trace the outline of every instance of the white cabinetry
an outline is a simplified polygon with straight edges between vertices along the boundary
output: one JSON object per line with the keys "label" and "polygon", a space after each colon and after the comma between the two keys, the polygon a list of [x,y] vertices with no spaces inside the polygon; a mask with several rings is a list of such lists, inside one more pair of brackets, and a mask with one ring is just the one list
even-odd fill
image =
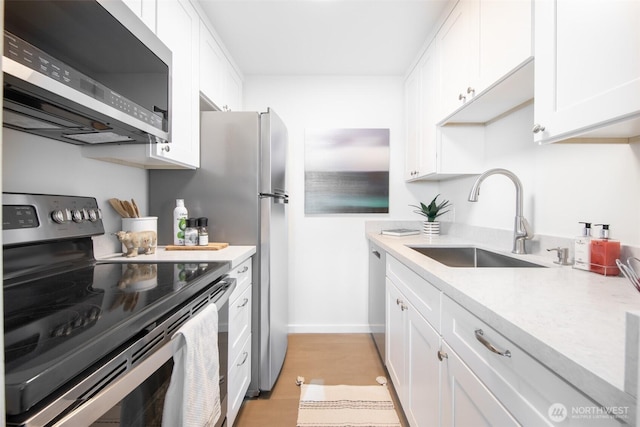
{"label": "white cabinetry", "polygon": [[82,147],[83,156],[144,168],[198,168],[200,163],[199,106],[199,49],[200,19],[196,11],[188,0],[162,1],[151,3],[145,0],[131,1],[127,3],[137,14],[140,9],[141,18],[152,15],[148,8],[155,3],[154,15],[156,22],[156,35],[172,51],[171,99],[171,142],[167,144],[113,145]]}
{"label": "white cabinetry", "polygon": [[[578,391],[494,329],[452,300],[445,296],[442,305],[442,337],[451,350],[443,350],[450,356],[445,359],[447,367],[442,378],[448,378],[447,390],[443,394],[443,419],[459,412],[455,407],[456,389],[464,383],[462,378],[467,378],[470,383],[472,374],[481,384],[472,386],[478,391],[472,396],[491,393],[520,425],[551,426],[556,425],[549,419],[549,409],[556,404],[562,404],[566,411],[566,418],[561,425],[574,426],[582,425],[585,421],[582,417],[571,417],[572,408],[594,408],[600,406]],[[619,424],[614,418],[597,419],[598,426],[618,426]],[[450,354],[456,354],[462,361],[463,368]],[[493,425],[509,425],[507,417],[504,422],[491,423]],[[484,396],[487,406],[493,397]],[[472,373],[464,373],[464,367],[468,367]],[[497,408],[492,414],[499,413]],[[474,407],[481,407],[479,402]]]}
{"label": "white cabinetry", "polygon": [[467,174],[481,173],[484,156],[484,126],[465,126],[441,128],[436,125],[441,115],[440,100],[440,74],[439,49],[437,43],[432,43],[422,56],[414,69],[405,82],[407,143],[405,154],[405,177],[406,181],[423,180],[434,180]]}
{"label": "white cabinetry", "polygon": [[442,367],[442,387],[441,426],[464,427],[470,426],[479,427],[484,426],[488,427],[497,426],[503,427],[519,425],[504,407],[500,403],[487,387],[481,382],[461,359],[449,348],[447,344],[443,342],[441,356],[443,360]]}
{"label": "white cabinetry", "polygon": [[201,21],[200,32],[200,88],[201,94],[209,104],[215,106],[217,110],[228,111],[237,111],[241,109],[242,93],[242,81],[235,69],[225,55],[223,50],[207,26]]}
{"label": "white cabinetry", "polygon": [[252,279],[251,257],[230,271],[230,276],[237,279],[236,287],[229,300],[229,329],[228,358],[229,362],[228,373],[228,397],[227,424],[232,427],[248,389],[251,377],[251,323],[252,301]]}
{"label": "white cabinetry", "polygon": [[541,0],[536,2],[535,19],[536,26],[535,45],[535,133],[534,140],[540,143],[553,142],[576,137],[617,138],[627,138],[640,135],[640,24],[640,2],[599,0],[580,2],[568,0]]}
{"label": "white cabinetry", "polygon": [[[394,259],[390,257],[387,264],[386,299],[387,327],[386,332],[387,367],[405,413],[411,426],[424,426],[439,425],[439,393],[440,367],[436,355],[440,345],[440,335],[428,320],[436,323],[435,327],[439,329],[440,292]],[[412,304],[407,294],[413,293],[406,286],[407,282],[411,282],[412,286],[424,287],[423,292],[424,298],[416,299],[416,295],[412,295],[416,305]]]}
{"label": "white cabinetry", "polygon": [[533,94],[532,2],[528,0],[460,0],[445,21],[435,38],[441,51],[442,99],[443,112],[446,116],[439,124],[460,123],[484,123],[531,99]]}
{"label": "white cabinetry", "polygon": [[156,31],[156,4],[155,0],[122,0],[155,34]]}
{"label": "white cabinetry", "polygon": [[[574,415],[573,410],[595,410],[601,406],[569,384],[497,331],[461,306],[387,253],[386,282],[386,326],[387,352],[386,365],[404,411],[411,426],[443,426],[553,426],[560,421],[567,426],[579,426],[585,423],[584,412]],[[613,416],[597,417],[597,425],[617,426],[621,424]]]}
{"label": "white cabinetry", "polygon": [[158,145],[152,146],[152,157],[165,159],[171,162],[189,167],[199,167],[200,160],[199,111],[199,47],[200,19],[196,11],[188,0],[179,0],[175,1],[161,1],[157,3],[157,35],[171,50],[173,54],[172,99],[172,143],[166,147]]}

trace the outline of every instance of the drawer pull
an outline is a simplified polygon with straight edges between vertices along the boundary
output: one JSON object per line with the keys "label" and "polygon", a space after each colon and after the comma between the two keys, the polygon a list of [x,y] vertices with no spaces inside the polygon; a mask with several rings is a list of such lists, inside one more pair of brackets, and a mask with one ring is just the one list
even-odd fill
{"label": "drawer pull", "polygon": [[248,303],[248,298],[244,298],[242,304],[238,305],[237,308],[241,308],[245,307]]}
{"label": "drawer pull", "polygon": [[443,361],[443,359],[448,359],[448,354],[445,352],[441,350],[440,349],[437,353],[437,356],[440,361]]}
{"label": "drawer pull", "polygon": [[249,267],[245,265],[243,269],[238,271],[237,273],[240,274],[242,274],[248,271]]}
{"label": "drawer pull", "polygon": [[243,360],[239,363],[238,362],[237,366],[242,366],[247,361],[248,357],[248,352],[243,352],[244,356]]}
{"label": "drawer pull", "polygon": [[502,352],[492,345],[489,341],[485,339],[483,335],[483,331],[481,329],[477,329],[476,331],[475,329],[475,336],[477,340],[483,344],[486,348],[495,353],[501,356],[507,357],[511,357],[511,352],[508,350],[504,350],[506,351]]}
{"label": "drawer pull", "polygon": [[400,305],[403,304],[403,301],[398,298],[396,300],[396,305]]}

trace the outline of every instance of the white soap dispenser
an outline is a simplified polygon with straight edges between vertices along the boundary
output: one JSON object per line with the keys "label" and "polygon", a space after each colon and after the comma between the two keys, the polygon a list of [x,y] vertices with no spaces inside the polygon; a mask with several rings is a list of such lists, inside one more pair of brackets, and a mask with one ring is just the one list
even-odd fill
{"label": "white soap dispenser", "polygon": [[580,222],[583,226],[581,235],[576,238],[574,242],[574,268],[588,271],[590,270],[591,258],[590,254],[591,250],[591,223],[585,222]]}

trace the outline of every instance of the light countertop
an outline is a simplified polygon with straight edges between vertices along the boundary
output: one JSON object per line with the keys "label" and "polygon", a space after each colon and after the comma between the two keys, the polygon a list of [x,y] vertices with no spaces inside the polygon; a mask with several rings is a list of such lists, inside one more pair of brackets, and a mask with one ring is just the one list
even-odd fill
{"label": "light countertop", "polygon": [[156,249],[155,254],[146,255],[141,253],[135,257],[128,258],[119,253],[108,254],[97,258],[98,261],[122,262],[133,262],[137,261],[144,262],[183,262],[187,263],[206,262],[214,262],[218,261],[229,262],[232,269],[249,257],[256,253],[256,246],[237,246],[233,245],[219,250],[168,250],[164,247],[160,246]]}
{"label": "light countertop", "polygon": [[637,371],[637,336],[629,342],[632,362],[625,372],[626,336],[626,312],[640,311],[640,294],[622,277],[608,277],[551,263],[548,258],[530,255],[513,256],[546,265],[551,268],[454,268],[448,267],[417,252],[406,246],[447,246],[470,245],[503,252],[477,243],[447,235],[431,237],[420,235],[405,237],[386,236],[369,231],[367,237],[451,298],[501,333],[568,382],[603,406],[626,406],[635,415]]}

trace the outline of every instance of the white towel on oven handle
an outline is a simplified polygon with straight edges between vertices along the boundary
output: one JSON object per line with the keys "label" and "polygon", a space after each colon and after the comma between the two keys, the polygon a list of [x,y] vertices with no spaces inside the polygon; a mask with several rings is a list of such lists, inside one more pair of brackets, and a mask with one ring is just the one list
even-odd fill
{"label": "white towel on oven handle", "polygon": [[204,310],[197,314],[177,331],[172,338],[174,365],[169,387],[166,394],[163,413],[162,425],[168,427],[213,427],[221,414],[219,378],[218,335],[218,313],[215,304],[209,304]]}

